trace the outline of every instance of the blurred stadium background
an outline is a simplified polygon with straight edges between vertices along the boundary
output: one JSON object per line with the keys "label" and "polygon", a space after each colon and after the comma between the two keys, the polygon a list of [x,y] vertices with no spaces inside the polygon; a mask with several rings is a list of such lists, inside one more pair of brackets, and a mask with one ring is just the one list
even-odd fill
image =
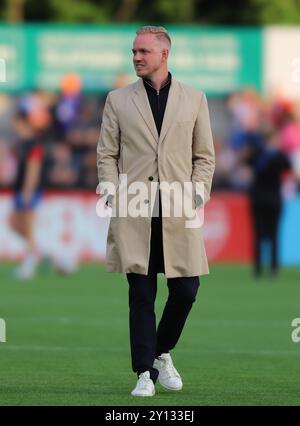
{"label": "blurred stadium background", "polygon": [[[212,275],[203,279],[202,291],[183,340],[174,356],[185,371],[186,387],[181,397],[160,392],[150,403],[164,405],[299,404],[299,347],[291,341],[291,320],[299,316],[300,216],[300,2],[296,0],[279,1],[241,0],[238,9],[232,1],[209,2],[205,0],[173,0],[74,1],[0,0],[0,166],[0,317],[7,322],[7,343],[0,345],[1,378],[0,389],[0,404],[137,404],[127,397],[134,381],[130,368],[127,322],[127,291],[124,277],[106,274],[103,266],[108,221],[96,217],[97,187],[96,150],[105,98],[108,91],[135,81],[131,57],[131,44],[137,28],[143,24],[163,24],[169,30],[173,43],[170,58],[170,70],[177,79],[205,91],[208,97],[216,154],[216,166],[212,198],[205,210],[204,234]],[[22,283],[13,279],[11,272],[13,265],[25,255],[25,243],[9,227],[14,184],[18,171],[18,153],[23,136],[22,129],[14,123],[21,112],[44,146],[46,160],[43,175],[44,197],[37,211],[36,236],[40,253],[66,259],[77,268],[71,276],[59,276],[49,263],[42,262],[35,277]],[[247,144],[265,140],[271,134],[278,148],[291,162],[291,171],[283,175],[281,189],[283,204],[279,230],[279,256],[281,271],[276,279],[266,275],[258,280],[253,277],[253,228],[249,195],[255,172],[244,153]],[[166,290],[162,284],[157,309],[159,315]],[[121,378],[122,385],[116,393],[113,384]],[[267,246],[262,255],[268,262]]]}

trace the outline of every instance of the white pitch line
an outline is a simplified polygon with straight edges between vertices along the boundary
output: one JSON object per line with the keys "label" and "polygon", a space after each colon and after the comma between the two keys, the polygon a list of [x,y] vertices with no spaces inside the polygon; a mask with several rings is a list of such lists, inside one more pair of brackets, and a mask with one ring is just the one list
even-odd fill
{"label": "white pitch line", "polygon": [[[5,344],[2,349],[13,351],[34,351],[69,352],[75,351],[82,352],[100,352],[127,353],[127,351],[123,350],[118,347],[111,347],[104,350],[100,346],[96,347],[65,347],[61,346],[27,345],[13,345]],[[288,351],[290,350],[283,351],[269,350],[245,351],[241,350],[237,351],[231,350],[223,351],[225,350],[218,350],[218,354],[240,355],[269,356],[295,356],[299,357],[299,351]],[[205,354],[216,354],[216,348],[209,350],[198,350],[196,351],[198,355],[202,353]],[[191,352],[195,353],[195,350],[190,350],[182,348],[179,350],[182,352]]]}

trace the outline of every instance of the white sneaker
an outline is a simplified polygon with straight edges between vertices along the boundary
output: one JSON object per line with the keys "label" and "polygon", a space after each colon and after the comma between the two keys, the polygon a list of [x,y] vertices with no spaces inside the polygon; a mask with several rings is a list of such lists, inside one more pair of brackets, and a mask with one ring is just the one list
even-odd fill
{"label": "white sneaker", "polygon": [[140,374],[135,388],[131,393],[131,395],[135,396],[144,397],[149,397],[155,395],[155,389],[153,381],[150,379],[150,375],[149,371],[147,371]]}
{"label": "white sneaker", "polygon": [[157,369],[159,372],[158,380],[162,386],[169,390],[178,391],[182,389],[183,385],[182,380],[178,372],[175,368],[172,361],[171,355],[168,353],[162,353],[159,357],[155,359],[153,367]]}
{"label": "white sneaker", "polygon": [[32,254],[28,254],[23,260],[19,266],[13,271],[14,277],[18,279],[28,279],[33,278],[34,274],[35,275],[39,260],[37,256]]}

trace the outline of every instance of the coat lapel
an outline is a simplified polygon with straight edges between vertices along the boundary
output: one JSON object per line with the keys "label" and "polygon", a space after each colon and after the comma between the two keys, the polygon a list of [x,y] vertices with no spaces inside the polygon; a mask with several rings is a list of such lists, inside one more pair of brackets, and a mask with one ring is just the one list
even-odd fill
{"label": "coat lapel", "polygon": [[144,87],[142,79],[140,79],[135,83],[134,91],[133,100],[138,110],[142,117],[152,134],[157,144],[158,140],[158,134],[153,116],[145,88]]}
{"label": "coat lapel", "polygon": [[180,92],[178,82],[172,77],[172,82],[169,91],[166,107],[163,120],[162,126],[159,139],[159,143],[162,143],[171,125],[176,121],[176,117],[180,106]]}
{"label": "coat lapel", "polygon": [[152,134],[156,142],[162,143],[171,125],[175,122],[178,112],[180,104],[180,92],[177,80],[172,77],[172,82],[169,91],[168,98],[164,115],[160,136],[158,138],[158,134],[146,91],[144,87],[142,79],[140,79],[135,83],[134,90],[133,100],[137,108],[145,122]]}

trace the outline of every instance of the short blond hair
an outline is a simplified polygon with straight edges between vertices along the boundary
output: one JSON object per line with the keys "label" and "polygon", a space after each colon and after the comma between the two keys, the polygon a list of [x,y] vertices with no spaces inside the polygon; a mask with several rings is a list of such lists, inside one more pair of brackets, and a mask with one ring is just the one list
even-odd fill
{"label": "short blond hair", "polygon": [[136,32],[137,35],[151,33],[149,34],[154,34],[159,41],[164,43],[166,41],[170,49],[171,47],[171,39],[167,31],[164,27],[160,26],[144,26],[139,29]]}

